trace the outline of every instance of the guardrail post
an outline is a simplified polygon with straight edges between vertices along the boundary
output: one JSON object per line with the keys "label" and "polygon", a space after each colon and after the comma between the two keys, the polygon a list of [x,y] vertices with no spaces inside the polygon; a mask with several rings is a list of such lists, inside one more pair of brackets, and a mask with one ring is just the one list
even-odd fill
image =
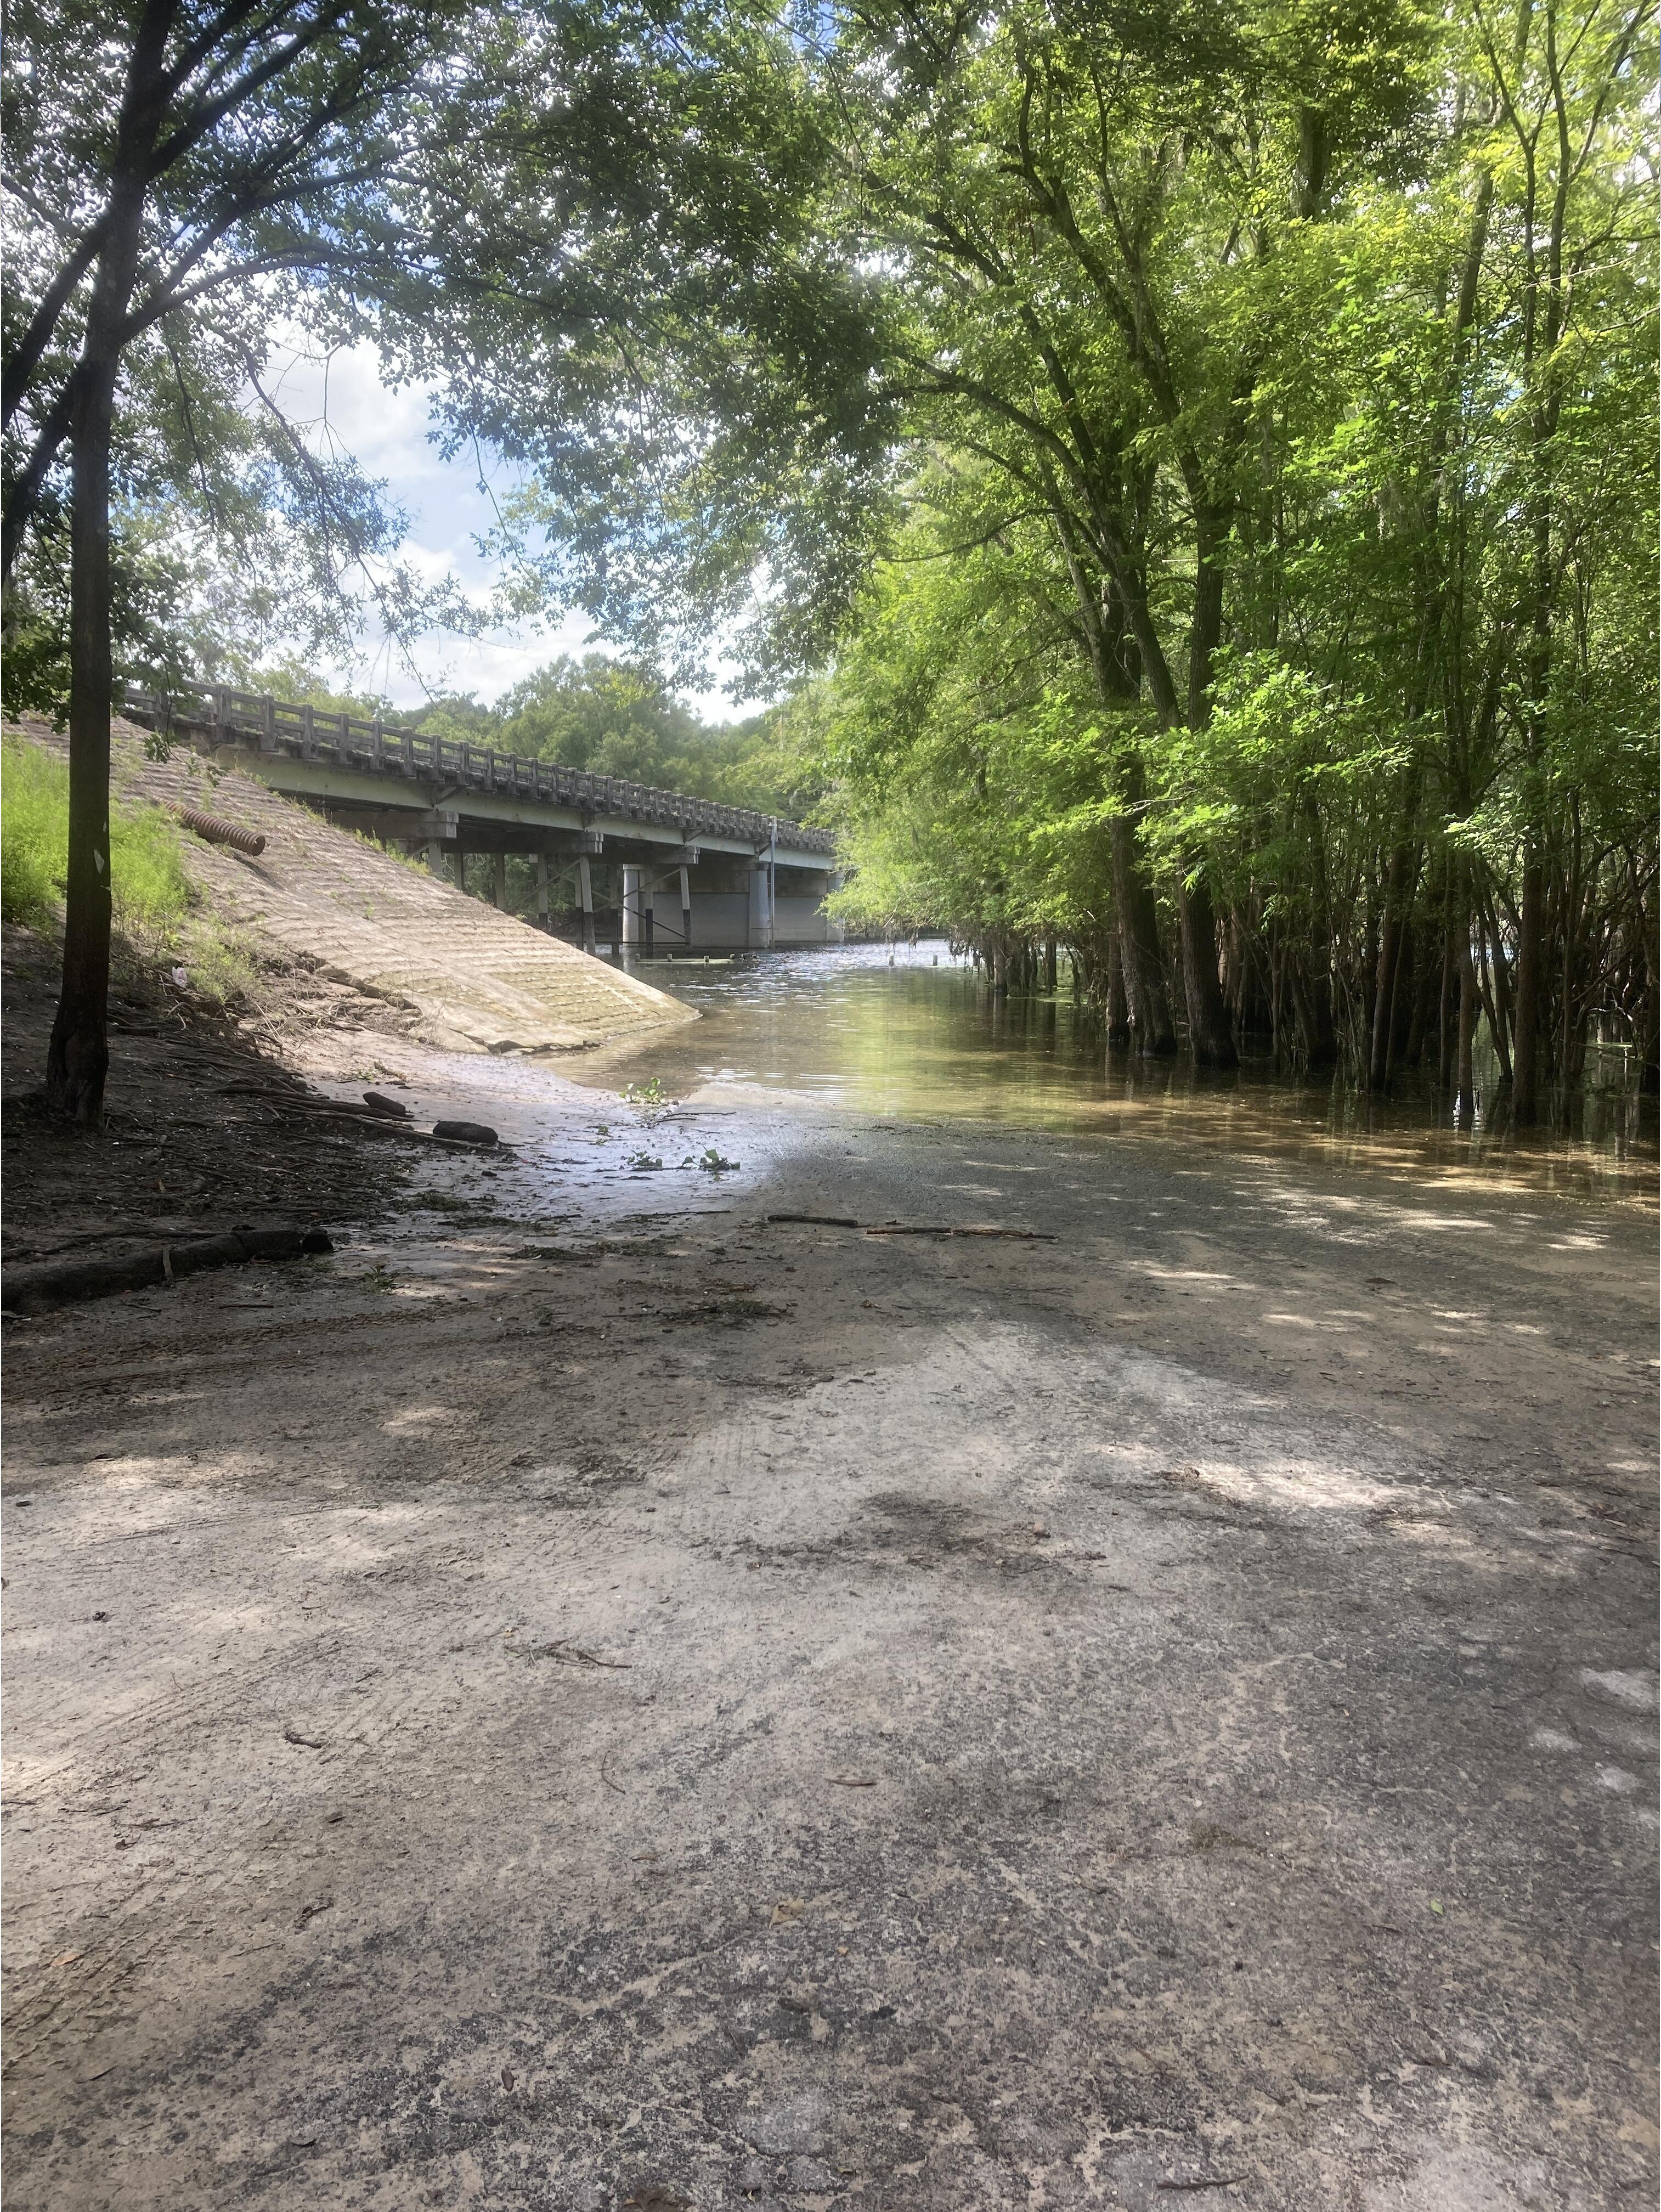
{"label": "guardrail post", "polygon": [[301,705],[301,757],[309,759],[315,757],[315,716],[312,702],[307,702]]}

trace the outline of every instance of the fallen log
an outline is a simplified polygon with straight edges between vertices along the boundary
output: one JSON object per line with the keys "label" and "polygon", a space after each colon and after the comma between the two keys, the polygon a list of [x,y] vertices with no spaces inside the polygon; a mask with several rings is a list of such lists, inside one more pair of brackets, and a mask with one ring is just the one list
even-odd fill
{"label": "fallen log", "polygon": [[39,1313],[69,1304],[167,1283],[205,1270],[254,1261],[284,1261],[306,1255],[330,1253],[335,1248],[326,1231],[318,1227],[278,1226],[261,1229],[252,1228],[154,1245],[127,1254],[70,1261],[49,1261],[5,1268],[0,1277],[0,1308],[10,1312]]}

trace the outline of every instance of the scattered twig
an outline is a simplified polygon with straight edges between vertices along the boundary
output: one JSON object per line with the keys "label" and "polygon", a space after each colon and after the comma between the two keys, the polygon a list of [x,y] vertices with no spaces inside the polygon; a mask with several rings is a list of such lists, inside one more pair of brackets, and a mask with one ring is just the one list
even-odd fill
{"label": "scattered twig", "polygon": [[519,1656],[528,1658],[551,1658],[561,1662],[622,1670],[630,1670],[633,1662],[609,1661],[592,1652],[571,1644],[567,1639],[559,1639],[549,1644],[524,1650]]}
{"label": "scattered twig", "polygon": [[868,1236],[923,1235],[951,1237],[996,1237],[1022,1241],[1059,1241],[1056,1234],[991,1225],[963,1225],[883,1224],[867,1226],[864,1233]]}
{"label": "scattered twig", "polygon": [[996,1237],[1021,1241],[1059,1241],[1055,1233],[985,1224],[967,1225],[888,1223],[863,1223],[851,1217],[835,1217],[804,1212],[768,1213],[764,1218],[768,1224],[807,1224],[862,1230],[866,1236],[916,1236]]}

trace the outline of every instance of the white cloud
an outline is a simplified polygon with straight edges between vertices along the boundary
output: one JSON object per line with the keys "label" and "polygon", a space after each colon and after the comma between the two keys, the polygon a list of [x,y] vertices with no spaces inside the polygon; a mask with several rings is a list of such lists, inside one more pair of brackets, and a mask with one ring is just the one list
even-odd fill
{"label": "white cloud", "polygon": [[[385,481],[390,498],[408,517],[408,533],[396,556],[430,584],[454,576],[476,605],[482,603],[500,577],[500,564],[481,555],[477,545],[495,523],[497,502],[515,488],[510,474],[489,452],[446,459],[432,436],[431,386],[410,384],[396,389],[384,382],[378,353],[367,344],[322,356],[298,335],[273,356],[264,387],[316,452],[349,453],[368,477]],[[476,637],[429,635],[413,648],[413,671],[373,620],[367,626],[357,665],[332,672],[385,692],[397,707],[415,707],[436,690],[460,691],[489,702],[558,654],[607,649],[593,639],[586,617],[574,616],[539,629],[504,627]],[[730,720],[737,711],[724,691],[687,696],[687,703],[711,720]]]}

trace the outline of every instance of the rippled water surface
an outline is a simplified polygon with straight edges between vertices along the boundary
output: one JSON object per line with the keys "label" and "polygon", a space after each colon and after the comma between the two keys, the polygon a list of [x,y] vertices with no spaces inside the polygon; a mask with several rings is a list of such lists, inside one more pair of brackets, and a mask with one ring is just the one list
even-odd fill
{"label": "rippled water surface", "polygon": [[579,1079],[611,1090],[657,1079],[670,1097],[730,1088],[735,1106],[770,1092],[907,1121],[959,1118],[1344,1163],[1413,1179],[1647,1199],[1656,1183],[1655,1114],[1616,1062],[1577,1108],[1568,1130],[1513,1134],[1500,1097],[1475,1126],[1455,1127],[1444,1101],[1416,1082],[1390,1100],[1369,1099],[1336,1082],[1305,1083],[1252,1062],[1227,1078],[1196,1072],[1185,1062],[1150,1065],[1104,1049],[1098,1031],[1077,1019],[1068,999],[994,1000],[982,981],[939,943],[911,946],[867,945],[741,957],[727,966],[647,963],[642,977],[697,1008],[700,1021],[585,1064]]}

